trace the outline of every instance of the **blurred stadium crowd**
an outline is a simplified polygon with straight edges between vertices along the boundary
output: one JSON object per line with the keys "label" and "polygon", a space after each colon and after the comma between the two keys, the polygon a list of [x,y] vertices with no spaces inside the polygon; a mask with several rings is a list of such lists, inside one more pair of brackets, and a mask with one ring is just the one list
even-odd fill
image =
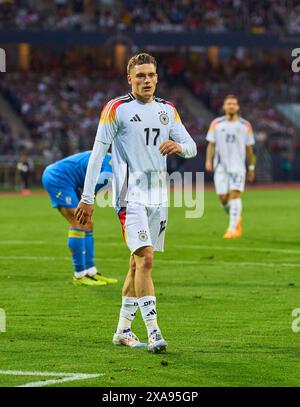
{"label": "blurred stadium crowd", "polygon": [[[272,49],[244,47],[220,47],[215,58],[210,56],[208,47],[190,47],[186,46],[165,50],[157,48],[153,51],[159,62],[159,84],[156,95],[174,102],[186,127],[202,152],[195,162],[193,170],[203,169],[205,138],[211,119],[222,114],[222,103],[226,94],[237,94],[241,107],[241,115],[253,124],[257,142],[258,163],[262,166],[257,178],[262,180],[265,173],[269,172],[269,179],[291,180],[300,178],[300,125],[279,109],[279,103],[290,104],[299,100],[300,75],[292,72],[289,52],[284,49]],[[99,45],[86,59],[84,47],[31,47],[30,67],[22,69],[17,65],[1,75],[0,96],[11,105],[24,126],[25,132],[12,128],[10,120],[0,111],[0,159],[14,163],[15,158],[25,152],[32,157],[37,157],[42,166],[75,152],[90,149],[93,143],[101,109],[107,100],[126,93],[129,89],[124,76],[113,63],[107,65],[104,60],[109,58],[113,61],[114,49]],[[63,29],[88,31],[131,30],[145,33],[164,31],[168,32],[203,31],[209,33],[217,32],[282,33],[296,33],[300,31],[300,1],[292,0],[202,0],[166,0],[162,2],[150,0],[47,0],[40,2],[29,0],[0,0],[0,29],[35,30],[41,29],[47,31]],[[170,163],[173,170],[180,168],[180,160],[171,158]],[[201,103],[204,109],[197,110]]]}
{"label": "blurred stadium crowd", "polygon": [[[11,131],[2,118],[0,148],[1,154],[17,154],[24,148],[32,154],[42,156],[46,163],[77,151],[90,148],[93,142],[101,108],[106,100],[129,91],[124,76],[119,77],[115,72],[106,69],[83,72],[79,66],[69,69],[58,63],[57,67],[52,66],[50,71],[40,68],[35,71],[25,72],[5,73],[5,80],[0,85],[0,91],[11,103],[20,114],[30,131],[28,137],[19,137]],[[298,132],[294,125],[274,108],[272,102],[290,97],[289,89],[296,89],[299,85],[299,78],[298,74],[291,75],[288,60],[282,57],[275,66],[272,54],[264,56],[264,60],[256,63],[250,54],[239,55],[237,51],[217,66],[213,66],[205,54],[192,54],[187,57],[174,54],[166,58],[161,58],[159,75],[160,79],[157,95],[173,102],[177,107],[188,130],[195,139],[198,145],[204,144],[209,121],[202,119],[176,91],[176,85],[184,83],[214,116],[220,115],[223,99],[227,93],[236,93],[239,98],[243,116],[252,123],[256,133],[267,139],[271,150],[293,148],[299,141]]]}
{"label": "blurred stadium crowd", "polygon": [[[16,136],[7,126],[3,125],[3,132],[0,142],[0,150],[2,154],[16,154],[25,148],[30,154],[43,156],[45,164],[62,157],[79,151],[90,149],[93,143],[99,119],[100,110],[107,100],[130,91],[123,78],[115,78],[95,71],[86,76],[76,71],[64,74],[53,72],[49,74],[43,73],[14,73],[6,75],[6,81],[0,85],[1,92],[6,96],[21,115],[30,131],[29,138]],[[177,106],[188,129],[195,138],[201,131],[201,119],[190,112],[187,105],[168,87],[166,81],[161,82],[159,95],[170,100]]]}
{"label": "blurred stadium crowd", "polygon": [[300,33],[300,5],[298,0],[198,0],[165,0],[161,2],[154,0],[46,0],[39,2],[32,0],[0,0],[0,27],[5,28],[28,29],[72,29],[92,31],[120,30],[151,31],[149,32],[166,31],[179,32],[201,30],[209,32],[242,31],[257,33],[268,33],[273,32]]}

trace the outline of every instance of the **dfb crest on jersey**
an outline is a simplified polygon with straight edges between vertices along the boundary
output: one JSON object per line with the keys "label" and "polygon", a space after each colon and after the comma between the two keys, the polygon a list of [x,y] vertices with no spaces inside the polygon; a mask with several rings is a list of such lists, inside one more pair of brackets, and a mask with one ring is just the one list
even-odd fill
{"label": "dfb crest on jersey", "polygon": [[148,236],[146,231],[142,230],[143,231],[139,231],[138,234],[139,239],[143,242],[147,241],[148,240]]}
{"label": "dfb crest on jersey", "polygon": [[159,116],[160,114],[159,118],[161,123],[165,125],[167,125],[169,122],[169,118],[166,112],[159,112]]}

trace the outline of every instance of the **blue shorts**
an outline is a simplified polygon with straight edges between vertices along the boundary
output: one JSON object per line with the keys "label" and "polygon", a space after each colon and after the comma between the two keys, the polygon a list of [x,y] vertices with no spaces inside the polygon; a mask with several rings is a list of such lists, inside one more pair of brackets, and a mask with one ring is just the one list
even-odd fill
{"label": "blue shorts", "polygon": [[42,182],[44,187],[47,191],[50,197],[51,202],[53,207],[56,208],[60,207],[67,208],[76,208],[79,202],[80,198],[80,191],[76,189],[69,185],[62,185],[64,184],[59,185],[53,182],[53,178],[47,174],[47,169],[42,176]]}

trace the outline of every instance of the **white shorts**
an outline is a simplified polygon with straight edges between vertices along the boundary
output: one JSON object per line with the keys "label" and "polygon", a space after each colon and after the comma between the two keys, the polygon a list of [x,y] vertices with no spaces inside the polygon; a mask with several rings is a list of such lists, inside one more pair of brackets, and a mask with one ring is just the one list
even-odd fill
{"label": "white shorts", "polygon": [[219,195],[223,195],[228,194],[230,190],[235,190],[243,192],[244,191],[245,183],[245,173],[240,172],[240,173],[217,172],[215,172],[214,175],[214,181],[216,193]]}
{"label": "white shorts", "polygon": [[168,217],[168,207],[160,205],[154,206],[146,206],[136,203],[128,203],[126,208],[121,208],[118,213],[119,218],[122,225],[123,235],[132,255],[137,249],[146,246],[152,246],[154,251],[164,251],[164,243]]}

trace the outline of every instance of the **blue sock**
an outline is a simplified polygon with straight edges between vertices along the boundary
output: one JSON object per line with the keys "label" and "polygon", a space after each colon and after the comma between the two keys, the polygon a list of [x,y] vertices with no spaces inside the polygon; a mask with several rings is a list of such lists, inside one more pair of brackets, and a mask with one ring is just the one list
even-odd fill
{"label": "blue sock", "polygon": [[80,229],[74,228],[70,228],[69,230],[68,241],[68,246],[70,250],[72,255],[72,259],[75,273],[80,273],[86,269],[85,252],[85,231]]}
{"label": "blue sock", "polygon": [[93,230],[89,230],[91,231],[87,231],[85,235],[85,242],[86,262],[86,267],[87,269],[92,267],[95,265],[94,262],[94,239]]}

